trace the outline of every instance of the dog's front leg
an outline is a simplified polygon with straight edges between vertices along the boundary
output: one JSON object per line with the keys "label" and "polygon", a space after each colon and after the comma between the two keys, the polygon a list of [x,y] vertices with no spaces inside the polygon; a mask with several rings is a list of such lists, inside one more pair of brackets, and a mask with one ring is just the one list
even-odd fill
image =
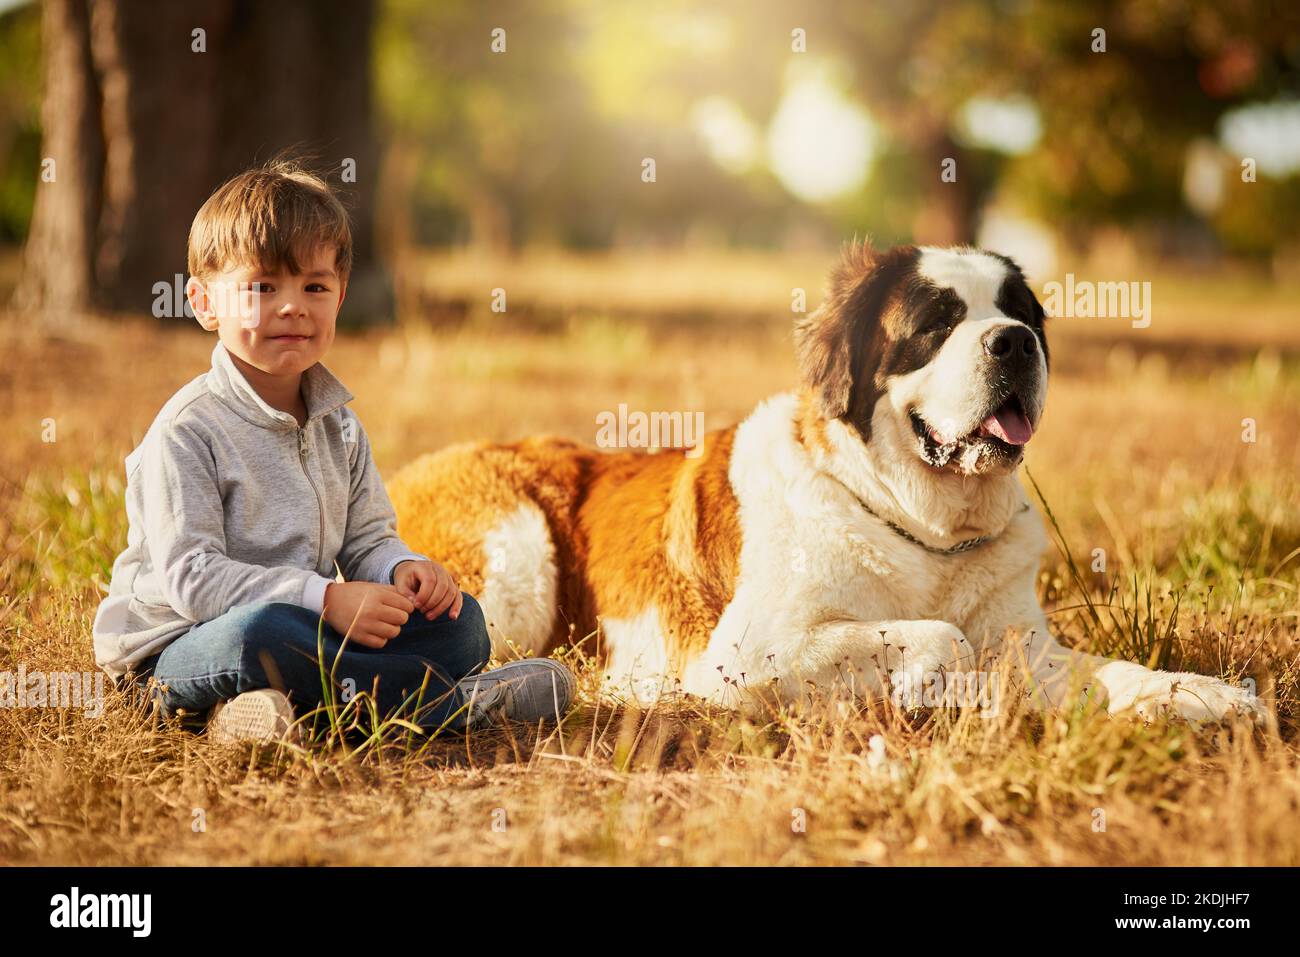
{"label": "dog's front leg", "polygon": [[1110,714],[1133,712],[1147,720],[1165,711],[1192,721],[1220,721],[1234,714],[1248,714],[1261,721],[1265,708],[1251,691],[1202,674],[1154,671],[1136,663],[1095,656],[1063,647],[1051,634],[1040,610],[1019,628],[1011,649],[1026,666],[1030,677],[1029,700],[1036,708],[1058,708],[1067,703],[1072,692],[1101,696]]}
{"label": "dog's front leg", "polygon": [[809,628],[804,641],[796,645],[796,654],[789,660],[776,663],[784,696],[789,700],[815,689],[822,691],[845,687],[853,696],[883,693],[887,684],[903,696],[902,702],[910,706],[920,705],[922,689],[933,682],[935,676],[967,669],[973,664],[974,650],[960,629],[951,623],[935,620],[894,620],[866,621],[840,619],[821,622]]}

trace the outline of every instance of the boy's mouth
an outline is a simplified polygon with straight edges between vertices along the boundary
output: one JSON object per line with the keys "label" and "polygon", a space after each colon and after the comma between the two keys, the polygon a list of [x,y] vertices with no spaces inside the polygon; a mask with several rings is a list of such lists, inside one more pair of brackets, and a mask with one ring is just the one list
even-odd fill
{"label": "boy's mouth", "polygon": [[269,338],[275,341],[299,342],[308,340],[312,336],[304,335],[279,335],[270,337]]}

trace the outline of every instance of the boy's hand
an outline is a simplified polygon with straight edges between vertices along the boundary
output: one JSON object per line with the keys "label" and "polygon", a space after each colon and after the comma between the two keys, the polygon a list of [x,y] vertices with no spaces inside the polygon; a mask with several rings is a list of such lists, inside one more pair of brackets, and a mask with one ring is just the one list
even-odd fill
{"label": "boy's hand", "polygon": [[325,590],[324,619],[333,629],[359,644],[378,649],[383,648],[390,639],[396,637],[414,609],[413,603],[395,587],[371,582],[331,582]]}
{"label": "boy's hand", "polygon": [[413,601],[415,608],[424,612],[426,619],[432,620],[448,610],[450,619],[457,619],[463,603],[463,597],[456,581],[445,568],[436,562],[410,560],[399,563],[394,570],[394,582],[399,591]]}

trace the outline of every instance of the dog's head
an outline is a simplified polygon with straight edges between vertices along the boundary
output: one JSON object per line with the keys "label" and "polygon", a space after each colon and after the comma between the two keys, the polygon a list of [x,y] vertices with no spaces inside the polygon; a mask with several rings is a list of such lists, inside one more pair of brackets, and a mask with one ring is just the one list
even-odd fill
{"label": "dog's head", "polygon": [[904,246],[881,252],[866,245],[851,245],[831,277],[826,299],[816,312],[796,322],[796,344],[803,377],[828,419],[844,419],[869,444],[883,417],[892,417],[891,435],[907,437],[906,445],[927,466],[972,476],[1015,469],[1044,412],[1049,354],[1044,332],[1044,312],[1015,263],[1006,257],[973,249]]}

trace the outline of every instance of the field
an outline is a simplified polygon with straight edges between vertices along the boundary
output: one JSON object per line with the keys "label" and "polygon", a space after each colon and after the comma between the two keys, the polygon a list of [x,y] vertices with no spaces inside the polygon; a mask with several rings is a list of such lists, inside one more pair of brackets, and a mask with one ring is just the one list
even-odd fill
{"label": "field", "polygon": [[[802,864],[1300,865],[1300,329],[1294,308],[1300,289],[1246,276],[1166,275],[1155,279],[1152,327],[1132,330],[1124,320],[1058,319],[1049,328],[1054,366],[1046,419],[1027,461],[1079,573],[1072,573],[1061,549],[1045,555],[1040,590],[1065,641],[1094,650],[1255,683],[1277,719],[1271,729],[1198,728],[1166,720],[1149,725],[1085,710],[1039,717],[1008,703],[992,718],[972,711],[903,712],[880,700],[835,719],[777,712],[749,719],[684,702],[644,712],[595,698],[596,676],[582,659],[583,701],[561,729],[512,728],[413,745],[400,728],[296,751],[217,747],[180,727],[157,728],[114,696],[98,718],[74,709],[0,709],[0,862],[16,864]],[[555,432],[592,443],[600,410],[704,410],[708,429],[738,421],[760,398],[795,385],[787,303],[791,285],[819,286],[815,265],[749,264],[730,285],[666,262],[637,290],[615,280],[584,298],[588,274],[562,264],[528,286],[504,316],[465,306],[486,285],[460,262],[432,261],[427,269],[472,278],[404,292],[440,321],[342,335],[328,363],[353,392],[385,475],[421,453],[455,441]],[[8,315],[0,319],[0,542],[0,670],[85,671],[94,668],[88,631],[113,558],[125,544],[122,461],[170,393],[207,368],[213,340],[178,321],[70,317],[52,337]],[[670,304],[655,298],[654,286],[675,290]]]}

